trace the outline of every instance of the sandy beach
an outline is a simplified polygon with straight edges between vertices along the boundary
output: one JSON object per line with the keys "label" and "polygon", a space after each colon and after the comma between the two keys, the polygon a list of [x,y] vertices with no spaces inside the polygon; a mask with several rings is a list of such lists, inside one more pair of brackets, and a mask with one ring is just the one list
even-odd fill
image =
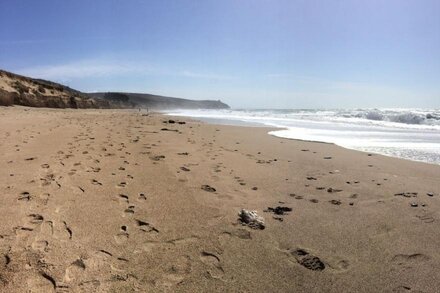
{"label": "sandy beach", "polygon": [[[128,110],[105,110],[41,109],[21,107],[0,107],[0,292],[438,292],[440,287],[440,179],[440,166],[353,151],[330,144],[282,139],[268,135],[269,128],[224,126],[208,124],[188,119]],[[241,209],[254,210],[264,219],[265,229],[254,229],[240,222],[238,215]],[[283,207],[293,209],[282,214]]]}

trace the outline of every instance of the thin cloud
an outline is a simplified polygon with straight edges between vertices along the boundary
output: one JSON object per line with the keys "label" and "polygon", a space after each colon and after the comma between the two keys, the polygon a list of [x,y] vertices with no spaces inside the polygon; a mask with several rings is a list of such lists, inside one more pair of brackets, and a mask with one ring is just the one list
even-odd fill
{"label": "thin cloud", "polygon": [[17,73],[37,78],[61,80],[68,80],[91,77],[113,76],[146,71],[148,68],[143,67],[133,64],[108,63],[94,60],[85,60],[76,62],[55,65],[41,66],[26,68],[17,71]]}
{"label": "thin cloud", "polygon": [[194,78],[208,79],[215,80],[229,80],[234,79],[234,77],[225,75],[210,74],[191,72],[193,71],[183,71],[178,74],[180,76]]}
{"label": "thin cloud", "polygon": [[187,78],[215,80],[229,80],[235,78],[231,76],[221,75],[210,73],[201,73],[188,70],[174,70],[151,65],[144,62],[134,62],[130,61],[124,62],[111,60],[97,59],[89,59],[60,64],[23,68],[15,71],[19,74],[37,78],[47,79],[61,81],[69,81],[77,79],[88,78],[110,77],[127,75],[136,76],[148,75],[169,76],[175,76]]}

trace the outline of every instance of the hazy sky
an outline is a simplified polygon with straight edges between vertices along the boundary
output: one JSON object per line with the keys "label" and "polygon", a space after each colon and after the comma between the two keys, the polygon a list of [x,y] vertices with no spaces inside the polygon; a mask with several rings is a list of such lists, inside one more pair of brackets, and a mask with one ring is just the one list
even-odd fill
{"label": "hazy sky", "polygon": [[368,0],[339,1],[335,0],[322,1],[234,0],[151,1],[140,0],[0,0],[0,68],[26,75],[58,81],[83,91],[120,91],[143,92],[195,99],[220,99],[235,107],[269,108],[360,107],[440,107],[440,1]]}

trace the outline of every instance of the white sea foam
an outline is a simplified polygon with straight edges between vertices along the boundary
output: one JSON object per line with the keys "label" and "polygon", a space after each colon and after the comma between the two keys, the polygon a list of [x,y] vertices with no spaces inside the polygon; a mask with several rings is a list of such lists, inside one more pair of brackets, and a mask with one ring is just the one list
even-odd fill
{"label": "white sea foam", "polygon": [[272,135],[285,138],[327,142],[337,144],[344,147],[353,149],[431,163],[440,164],[440,110],[414,109],[363,109],[347,110],[343,109],[335,110],[287,110],[191,110],[173,111],[168,114],[193,117],[218,123],[236,124],[249,123],[256,125],[269,126],[282,129],[268,132]]}

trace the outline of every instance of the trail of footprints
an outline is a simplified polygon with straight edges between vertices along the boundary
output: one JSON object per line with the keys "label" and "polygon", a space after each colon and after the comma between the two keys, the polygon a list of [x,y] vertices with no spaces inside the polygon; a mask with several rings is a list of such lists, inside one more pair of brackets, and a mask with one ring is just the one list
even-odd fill
{"label": "trail of footprints", "polygon": [[[120,231],[114,236],[115,243],[119,245],[125,244],[130,238],[130,234],[136,231],[140,231],[146,233],[152,232],[155,234],[160,231],[148,222],[135,216],[136,209],[136,205],[131,203],[128,195],[121,193],[117,195],[122,207],[122,213],[121,217],[129,219],[128,224],[123,225],[120,227]],[[137,202],[144,202],[147,200],[147,196],[143,193],[139,193],[137,197]]]}
{"label": "trail of footprints", "polygon": [[[135,179],[128,171],[132,152],[127,150],[127,146],[141,142],[141,138],[156,133],[136,128],[127,128],[125,135],[127,142],[111,143],[115,136],[122,138],[121,132],[112,132],[112,128],[106,128],[108,134],[102,142],[98,143],[93,134],[95,130],[85,122],[77,121],[84,130],[78,133],[68,145],[67,149],[59,151],[56,155],[61,167],[66,167],[66,176],[92,176],[89,183],[98,188],[105,183],[92,178],[95,173],[103,172],[99,164],[105,160],[114,160],[117,155],[122,161],[112,175],[122,175],[123,179],[117,181],[115,188],[121,209],[120,215],[123,222],[112,238],[117,246],[124,247],[131,245],[131,239],[141,235],[148,235],[143,245],[144,252],[151,252],[160,245],[167,245],[171,247],[184,244],[198,238],[164,241],[158,240],[159,229],[137,215],[137,206],[149,202],[146,192],[132,195],[125,192],[130,181]],[[42,289],[63,291],[75,284],[84,290],[93,291],[99,288],[104,288],[106,281],[94,276],[94,272],[105,271],[110,267],[111,274],[126,281],[131,277],[123,273],[125,265],[130,262],[129,258],[118,256],[109,251],[101,249],[84,256],[80,256],[66,267],[64,276],[57,280],[46,270],[40,269],[36,275],[29,280],[29,286]],[[28,238],[31,250],[44,254],[50,252],[52,241],[68,241],[75,237],[74,231],[63,218],[46,219],[45,207],[51,199],[50,191],[34,194],[24,191],[16,198],[34,212],[28,214],[22,224],[14,228],[15,237]],[[348,269],[349,263],[345,260],[340,260],[336,265],[303,248],[296,248],[288,252],[291,260],[306,269],[319,272],[328,269]],[[338,174],[338,172],[330,172],[330,174],[310,174],[305,180],[305,185],[315,192],[337,197],[327,200],[330,204],[338,206],[346,202],[340,199],[340,195],[348,196],[350,205],[359,195],[355,193],[348,194],[341,189],[318,183],[323,177]],[[156,285],[160,287],[171,287],[182,282],[191,271],[195,258],[187,255],[177,257],[168,273],[164,274],[163,278],[156,280]],[[225,273],[219,253],[202,249],[197,260],[204,264],[207,278],[222,279]],[[57,175],[48,164],[42,163],[39,181],[42,189],[52,188],[61,189],[63,176]],[[206,157],[213,161],[213,173],[227,172],[227,168],[220,162],[215,162],[221,151],[238,152],[238,150],[222,147],[218,150],[213,149],[214,135],[212,142],[203,142],[206,149]],[[395,255],[391,262],[398,266],[429,261],[429,257],[418,253],[409,255]],[[253,238],[250,232],[244,228],[225,232],[219,237],[219,243],[227,243],[232,237],[245,241]],[[150,156],[154,164],[164,159],[162,155],[152,155],[151,151],[159,146],[160,142],[156,143],[142,144],[143,154]],[[246,154],[246,157],[258,164],[276,164],[279,160],[264,158],[259,151],[256,155]],[[247,182],[231,169],[229,173],[237,183],[237,188],[245,188],[257,191],[257,186],[247,186]],[[431,213],[422,213],[416,216],[426,224],[436,221]],[[312,203],[319,203],[317,198],[292,193],[290,196],[296,199],[306,198]],[[0,257],[0,265],[8,265],[11,261],[9,254],[3,254],[3,258]],[[144,125],[145,120],[128,121],[134,125]],[[379,182],[371,181],[373,185],[380,186],[386,183],[388,179]],[[358,185],[358,180],[344,183],[352,187]],[[80,191],[85,192],[88,186],[79,186]],[[196,140],[188,138],[187,142],[192,145]],[[191,172],[190,168],[184,167],[180,171]],[[34,137],[30,136],[23,140],[23,144]],[[188,156],[187,152],[177,154],[181,156]],[[326,156],[323,160],[331,160],[333,157]],[[103,153],[94,154],[97,148]],[[36,159],[29,157],[29,163]],[[16,145],[18,152],[21,146]],[[236,142],[238,148],[240,143]]]}

